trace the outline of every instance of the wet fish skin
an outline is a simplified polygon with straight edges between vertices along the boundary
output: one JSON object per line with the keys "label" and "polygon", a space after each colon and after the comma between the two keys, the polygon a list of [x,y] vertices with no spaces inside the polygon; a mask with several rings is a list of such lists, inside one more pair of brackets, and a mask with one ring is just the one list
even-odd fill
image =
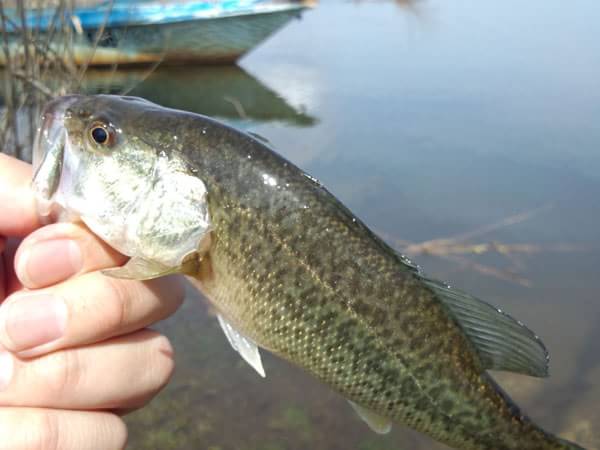
{"label": "wet fish skin", "polygon": [[[372,410],[412,427],[454,447],[466,449],[572,449],[541,430],[528,420],[483,370],[470,344],[443,307],[415,275],[415,269],[371,232],[321,185],[255,141],[246,139],[230,129],[217,126],[208,130],[219,153],[218,157],[206,149],[195,155],[194,161],[208,186],[210,211],[215,230],[206,272],[200,278],[201,288],[223,314],[241,331],[269,350],[306,369],[346,397]],[[275,186],[264,180],[276,180]],[[237,180],[231,184],[221,180]]]}
{"label": "wet fish skin", "polygon": [[122,150],[137,145],[135,153],[160,152],[174,160],[181,160],[206,185],[208,209],[212,225],[208,250],[202,253],[194,281],[221,314],[243,334],[274,353],[306,369],[347,398],[372,411],[413,428],[455,448],[477,450],[550,450],[582,448],[546,433],[529,420],[489,376],[472,342],[443,302],[414,266],[384,243],[318,182],[253,138],[207,117],[136,103],[109,96],[80,98],[71,108],[70,126],[87,123],[98,111],[117,125],[125,138]]}

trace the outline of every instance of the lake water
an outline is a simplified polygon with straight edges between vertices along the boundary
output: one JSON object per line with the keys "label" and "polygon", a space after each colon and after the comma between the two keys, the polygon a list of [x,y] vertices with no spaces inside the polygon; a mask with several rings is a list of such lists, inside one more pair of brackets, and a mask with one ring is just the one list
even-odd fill
{"label": "lake water", "polygon": [[[551,377],[543,380],[508,374],[497,374],[498,381],[542,427],[592,449],[600,450],[600,18],[600,4],[593,0],[543,0],[490,2],[433,0],[406,2],[328,0],[279,32],[241,61],[240,67],[216,68],[178,67],[158,70],[140,83],[145,71],[89,72],[87,88],[116,93],[133,86],[132,93],[169,106],[213,115],[266,137],[279,152],[318,178],[372,228],[400,249],[408,250],[425,271],[505,309],[540,335],[551,353]],[[344,399],[302,371],[270,355],[262,356],[268,377],[263,380],[233,352],[205,302],[191,290],[188,301],[174,317],[157,326],[173,340],[177,353],[177,370],[171,383],[150,406],[129,416],[132,449],[286,450],[360,450],[441,449],[448,448],[399,425],[387,436],[375,435],[357,418]],[[440,238],[457,238],[434,255],[413,244]]]}

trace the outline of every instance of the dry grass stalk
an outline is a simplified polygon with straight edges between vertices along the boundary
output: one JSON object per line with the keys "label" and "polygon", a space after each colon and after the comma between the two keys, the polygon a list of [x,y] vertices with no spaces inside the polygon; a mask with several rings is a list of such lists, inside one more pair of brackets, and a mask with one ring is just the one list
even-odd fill
{"label": "dry grass stalk", "polygon": [[[2,28],[1,49],[6,62],[3,73],[3,86],[4,102],[1,113],[0,148],[5,151],[25,160],[30,159],[30,151],[41,106],[50,98],[73,90],[73,86],[77,79],[77,67],[69,59],[73,36],[73,27],[68,21],[66,12],[73,8],[72,0],[15,0],[12,4],[0,2],[0,20]],[[49,25],[45,31],[30,26],[27,20],[28,12],[45,10],[53,11]]]}
{"label": "dry grass stalk", "polygon": [[[106,21],[112,6],[112,0],[105,1],[95,0],[10,0],[0,2],[0,50],[6,62],[2,75],[3,104],[0,102],[0,150],[26,160],[30,160],[34,135],[41,109],[50,98],[69,93],[77,93],[83,90],[84,77],[96,49],[104,34]],[[76,14],[71,14],[76,7],[94,6],[102,2],[102,9],[98,12],[105,15],[105,21],[93,36],[90,53],[86,61],[76,63],[74,52],[76,37],[84,32]],[[46,13],[51,12],[48,26],[43,29],[29,27],[26,16]],[[151,74],[162,61],[158,61],[147,68],[139,83]],[[106,79],[112,78],[117,69],[116,63],[106,73]],[[122,95],[132,89],[134,85],[123,88]]]}
{"label": "dry grass stalk", "polygon": [[[530,255],[545,252],[566,252],[585,251],[584,247],[567,244],[542,245],[525,243],[517,244],[508,244],[494,241],[468,242],[474,238],[478,238],[497,230],[529,220],[540,213],[551,209],[553,205],[547,205],[542,207],[507,217],[501,221],[484,226],[468,232],[446,238],[434,239],[417,243],[393,238],[386,237],[401,253],[412,258],[421,255],[430,255],[446,260],[465,270],[472,270],[485,275],[524,286],[531,286],[531,281],[519,274],[525,266],[519,257],[519,255]],[[485,254],[496,254],[505,258],[508,262],[508,267],[504,269],[495,267],[475,261],[468,258]]]}
{"label": "dry grass stalk", "polygon": [[[7,2],[0,2],[1,50],[5,64],[3,72],[3,102],[0,113],[0,150],[11,154],[25,160],[29,160],[35,129],[41,108],[50,98],[60,95],[79,92],[88,63],[76,64],[74,54],[74,43],[76,34],[82,32],[81,25],[75,15],[71,14],[75,7],[88,6],[97,4],[99,0],[75,0],[54,0],[12,0]],[[32,26],[28,17],[49,13],[49,24],[43,28]],[[96,44],[91,47],[96,48],[104,31],[103,25],[96,33],[95,40]],[[111,6],[110,1],[105,9],[107,16]]]}

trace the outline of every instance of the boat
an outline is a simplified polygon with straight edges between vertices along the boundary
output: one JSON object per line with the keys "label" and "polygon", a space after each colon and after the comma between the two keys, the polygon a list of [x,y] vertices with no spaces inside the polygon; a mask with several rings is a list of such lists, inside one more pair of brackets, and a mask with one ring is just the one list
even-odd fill
{"label": "boat", "polygon": [[[24,19],[17,14],[17,9],[4,8],[5,18],[3,28],[9,43],[11,58],[25,53],[22,28],[33,30],[29,35],[34,37],[40,42],[29,45],[47,45],[57,55],[68,55],[75,64],[99,66],[163,63],[180,64],[184,63],[221,64],[233,63],[240,58],[294,18],[299,18],[305,9],[315,6],[313,2],[297,0],[177,0],[173,1],[155,0],[112,0],[93,5],[88,1],[86,6],[78,6],[68,10],[58,11],[54,8],[27,10]],[[6,55],[0,51],[0,65],[7,65]]]}

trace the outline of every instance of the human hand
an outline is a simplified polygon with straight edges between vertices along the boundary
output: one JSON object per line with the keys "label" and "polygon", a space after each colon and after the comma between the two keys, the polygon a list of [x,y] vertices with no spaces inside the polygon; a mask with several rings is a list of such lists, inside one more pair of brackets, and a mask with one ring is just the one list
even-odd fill
{"label": "human hand", "polygon": [[0,155],[0,450],[33,449],[85,450],[92,449],[110,450],[124,448],[126,441],[126,428],[119,415],[144,405],[166,384],[174,368],[172,348],[165,337],[144,328],[172,314],[183,300],[183,286],[179,277],[168,277],[145,282],[119,280],[103,276],[98,270],[121,265],[126,258],[107,246],[82,225],[66,223],[41,226],[38,221],[33,194],[30,188],[31,166],[4,155]]}

